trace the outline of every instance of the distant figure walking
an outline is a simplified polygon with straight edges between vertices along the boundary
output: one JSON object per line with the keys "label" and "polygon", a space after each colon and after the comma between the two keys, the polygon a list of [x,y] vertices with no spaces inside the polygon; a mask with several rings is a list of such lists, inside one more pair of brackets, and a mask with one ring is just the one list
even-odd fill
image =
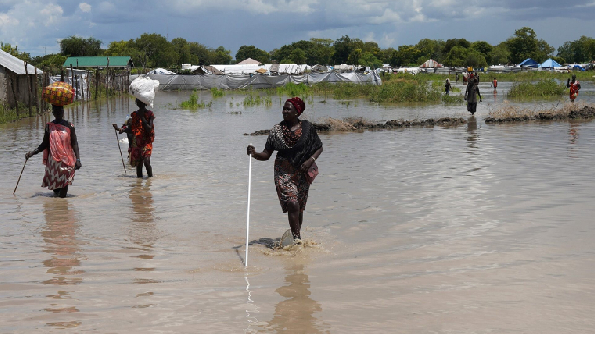
{"label": "distant figure walking", "polygon": [[475,95],[476,93],[479,97],[479,101],[482,102],[481,95],[479,91],[478,84],[478,80],[475,78],[471,78],[468,82],[466,91],[464,97],[465,100],[467,100],[467,109],[473,116],[476,111],[477,107],[477,98]]}
{"label": "distant figure walking", "polygon": [[459,79],[459,75],[460,74],[456,73],[456,79],[455,84],[458,84]]}
{"label": "distant figure walking", "polygon": [[496,80],[495,76],[492,82],[493,88],[496,90],[498,83],[497,78]]}
{"label": "distant figure walking", "polygon": [[569,87],[570,91],[570,99],[573,104],[578,95],[578,92],[581,87],[580,83],[576,79],[576,75],[574,74],[573,73],[571,83],[567,82],[567,87]]}
{"label": "distant figure walking", "polygon": [[301,237],[300,232],[310,184],[316,175],[316,160],[323,151],[323,146],[314,126],[306,120],[298,120],[305,108],[305,104],[298,96],[285,101],[282,112],[283,120],[272,128],[266,142],[263,152],[257,153],[254,146],[247,145],[247,154],[260,161],[268,161],[274,151],[278,151],[274,166],[274,179],[277,193],[283,213],[287,213],[292,234],[296,244],[300,243]]}
{"label": "distant figure walking", "polygon": [[450,82],[449,78],[447,78],[445,82],[445,95],[449,95],[450,89],[452,88]]}
{"label": "distant figure walking", "polygon": [[146,109],[146,104],[139,99],[136,99],[136,105],[140,108],[131,114],[131,125],[123,128],[113,125],[114,128],[121,133],[124,132],[133,136],[130,145],[130,165],[136,168],[136,173],[138,178],[143,177],[143,167],[145,165],[148,177],[153,177],[152,168],[150,162],[150,158],[152,153],[154,137],[154,115],[152,111]]}

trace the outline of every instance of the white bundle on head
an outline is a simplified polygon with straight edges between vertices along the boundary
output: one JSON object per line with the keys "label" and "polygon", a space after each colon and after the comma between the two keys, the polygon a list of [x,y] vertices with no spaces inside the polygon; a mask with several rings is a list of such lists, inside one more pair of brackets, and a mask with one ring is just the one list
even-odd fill
{"label": "white bundle on head", "polygon": [[151,79],[147,77],[138,77],[132,81],[129,88],[132,95],[133,95],[139,100],[153,108],[153,103],[155,92],[159,85],[159,81]]}

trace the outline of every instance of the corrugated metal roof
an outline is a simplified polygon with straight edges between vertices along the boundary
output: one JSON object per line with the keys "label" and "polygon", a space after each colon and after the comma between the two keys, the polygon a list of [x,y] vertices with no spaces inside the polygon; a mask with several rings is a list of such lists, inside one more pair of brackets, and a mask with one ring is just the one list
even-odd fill
{"label": "corrugated metal roof", "polygon": [[[23,60],[21,60],[14,56],[0,49],[0,65],[7,68],[13,72],[20,75],[26,75],[25,68],[25,64]],[[29,64],[27,66],[27,70],[29,74],[35,74],[36,67]],[[44,73],[39,69],[36,70],[38,74]]]}
{"label": "corrugated metal roof", "polygon": [[73,56],[68,58],[63,65],[63,67],[70,67],[71,65],[74,67],[107,67],[107,58],[108,60],[109,67],[127,67],[128,64],[131,58],[130,56]]}

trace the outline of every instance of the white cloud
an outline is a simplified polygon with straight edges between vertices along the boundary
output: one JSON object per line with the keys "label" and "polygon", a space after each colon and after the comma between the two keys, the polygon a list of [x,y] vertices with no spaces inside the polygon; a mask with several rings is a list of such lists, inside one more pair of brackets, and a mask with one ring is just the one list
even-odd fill
{"label": "white cloud", "polygon": [[[61,6],[51,3],[46,5],[40,12],[45,20],[44,21],[44,25],[47,27],[61,22],[62,16],[64,12]],[[32,21],[30,24],[34,24],[35,25]]]}
{"label": "white cloud", "polygon": [[402,20],[399,15],[395,12],[388,8],[386,8],[382,14],[382,15],[377,17],[373,17],[368,20],[369,23],[374,24],[394,23],[401,22]]}
{"label": "white cloud", "polygon": [[296,13],[307,14],[315,12],[311,5],[317,4],[319,0],[199,0],[174,0],[168,5],[173,7],[175,11],[181,14],[191,14],[200,11],[208,11],[212,9],[217,9],[226,11],[237,10],[242,10],[254,14],[259,14],[268,15],[276,13],[288,13],[293,16]]}
{"label": "white cloud", "polygon": [[87,3],[80,3],[79,5],[79,9],[83,12],[87,13],[91,12],[91,5]]}

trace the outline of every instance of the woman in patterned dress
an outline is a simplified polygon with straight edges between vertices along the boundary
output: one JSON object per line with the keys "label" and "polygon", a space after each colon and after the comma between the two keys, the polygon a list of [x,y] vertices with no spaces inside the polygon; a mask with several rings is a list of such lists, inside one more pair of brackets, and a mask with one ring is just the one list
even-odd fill
{"label": "woman in patterned dress", "polygon": [[26,160],[42,151],[43,151],[43,162],[46,166],[43,180],[42,187],[47,187],[57,195],[62,198],[66,197],[68,190],[68,186],[72,184],[76,172],[74,171],[82,167],[79,157],[79,150],[75,128],[73,124],[63,119],[64,115],[64,107],[53,105],[52,108],[55,120],[46,124],[43,142],[34,150],[25,154]]}
{"label": "woman in patterned dress", "polygon": [[146,109],[147,104],[136,98],[136,104],[139,108],[139,110],[132,113],[131,116],[131,124],[124,128],[120,128],[115,124],[113,126],[115,130],[132,134],[132,140],[130,146],[130,165],[136,168],[136,173],[139,178],[143,177],[142,167],[145,166],[149,177],[153,176],[152,168],[150,164],[150,157],[152,152],[154,137],[154,115],[152,111]]}
{"label": "woman in patterned dress", "polygon": [[313,125],[305,120],[298,120],[305,108],[305,104],[300,98],[296,97],[287,100],[283,107],[283,120],[271,129],[263,151],[257,154],[254,146],[248,145],[246,153],[259,161],[268,161],[274,151],[278,151],[274,166],[274,179],[277,193],[283,213],[287,213],[292,234],[297,244],[301,238],[300,232],[310,184],[306,173],[323,151],[323,145]]}

